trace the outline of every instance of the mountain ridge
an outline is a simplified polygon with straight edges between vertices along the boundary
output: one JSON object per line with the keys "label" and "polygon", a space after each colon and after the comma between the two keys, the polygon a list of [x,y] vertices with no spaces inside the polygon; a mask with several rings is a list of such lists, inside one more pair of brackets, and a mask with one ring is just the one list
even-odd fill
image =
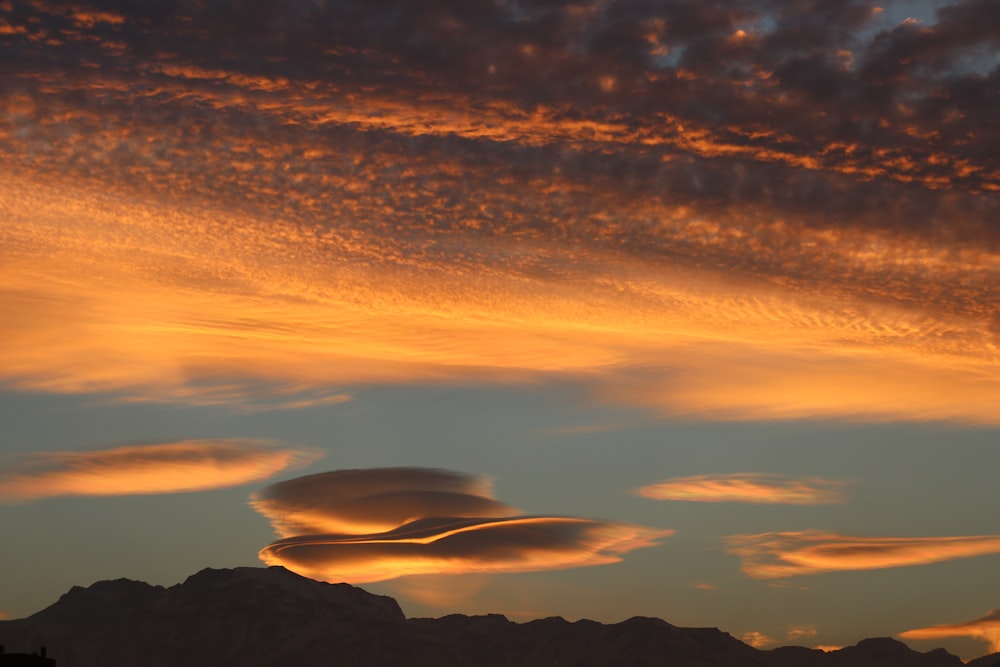
{"label": "mountain ridge", "polygon": [[[86,588],[74,586],[55,603],[28,618],[0,621],[0,642],[10,651],[32,651],[45,644],[60,667],[142,664],[148,667],[272,667],[283,664],[304,666],[473,665],[487,667],[561,665],[592,667],[615,665],[693,667],[960,667],[963,661],[942,649],[921,653],[892,638],[869,639],[831,653],[800,647],[759,650],[716,628],[681,628],[661,619],[637,616],[611,625],[585,619],[572,622],[556,616],[517,624],[500,614],[473,616],[453,614],[437,618],[406,618],[395,599],[373,594],[348,584],[330,584],[307,579],[278,566],[267,568],[204,569],[170,588],[126,579],[99,581]],[[1000,653],[970,662],[973,667],[1000,666]]]}

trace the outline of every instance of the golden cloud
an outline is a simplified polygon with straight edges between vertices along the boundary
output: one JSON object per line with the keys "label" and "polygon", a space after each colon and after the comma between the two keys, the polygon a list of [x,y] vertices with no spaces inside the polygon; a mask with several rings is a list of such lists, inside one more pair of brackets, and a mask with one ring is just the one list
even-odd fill
{"label": "golden cloud", "polygon": [[[853,9],[831,14],[826,36],[800,54],[769,52],[806,15],[770,7],[775,39],[747,25],[737,10],[627,11],[613,49],[580,49],[565,37],[597,30],[592,17],[565,7],[513,21],[505,4],[480,5],[475,23],[438,6],[417,9],[425,26],[463,25],[471,31],[530,22],[481,51],[482,39],[429,29],[428,38],[456,57],[432,63],[424,51],[337,4],[317,9],[315,26],[341,26],[336,46],[289,14],[267,24],[223,25],[208,11],[156,29],[163,48],[148,50],[150,24],[127,12],[92,11],[41,0],[5,10],[0,22],[17,65],[3,72],[0,105],[0,311],[0,383],[21,390],[121,394],[137,399],[221,403],[287,409],[343,400],[343,385],[537,381],[552,378],[590,384],[600,396],[674,415],[729,419],[839,418],[1000,423],[1000,356],[996,285],[1000,271],[996,226],[1000,180],[987,127],[993,110],[974,84],[975,13],[942,13],[935,28],[906,27],[860,44]],[[799,81],[829,79],[843,89],[870,91],[864,104],[816,98]],[[274,40],[236,39],[229,59],[212,59],[211,34],[263,34]],[[698,65],[667,66],[661,56],[680,55],[693,43],[705,50]],[[798,58],[808,75],[781,77],[775,62]],[[878,82],[866,78],[884,65],[888,48],[900,70]],[[949,111],[934,114],[942,88],[959,90]],[[877,147],[866,134],[879,127]]]}
{"label": "golden cloud", "polygon": [[818,628],[814,625],[793,625],[788,628],[785,638],[790,641],[796,641],[810,637],[815,637],[818,633]]}
{"label": "golden cloud", "polygon": [[762,649],[775,644],[776,640],[769,636],[758,631],[751,631],[742,634],[740,640],[749,645],[758,649]]}
{"label": "golden cloud", "polygon": [[773,532],[759,534],[730,536],[726,541],[729,553],[742,557],[742,571],[753,578],[762,579],[779,578],[838,571],[890,568],[928,564],[955,559],[1000,553],[1000,535],[937,537],[860,537],[815,531]]}
{"label": "golden cloud", "polygon": [[639,488],[635,493],[648,498],[663,500],[705,502],[730,502],[807,505],[841,503],[845,499],[842,492],[843,482],[818,478],[793,478],[776,475],[751,473],[717,474],[673,478]]}
{"label": "golden cloud", "polygon": [[515,510],[495,501],[489,494],[488,480],[449,471],[409,468],[334,471],[281,482],[252,497],[251,505],[271,520],[281,538],[259,552],[262,560],[270,565],[280,565],[313,579],[362,583],[415,575],[524,572],[613,563],[632,550],[652,546],[673,531],[580,518],[517,515]]}
{"label": "golden cloud", "polygon": [[492,484],[488,478],[439,469],[403,468],[342,470],[315,474],[277,483],[251,496],[250,505],[270,520],[279,536],[286,537],[304,534],[338,533],[348,535],[385,532],[423,518],[444,516],[453,518],[482,517],[496,518],[517,515],[518,511],[492,498]]}
{"label": "golden cloud", "polygon": [[129,446],[93,451],[63,451],[13,455],[0,462],[0,501],[16,502],[68,495],[101,496],[162,494],[200,491],[241,485],[266,479],[282,471],[305,465],[319,458],[320,453],[312,450],[289,448],[258,440],[213,439],[209,440],[189,440],[171,443]]}
{"label": "golden cloud", "polygon": [[910,630],[901,633],[897,636],[906,639],[944,639],[956,637],[971,637],[984,640],[989,644],[989,651],[993,653],[1000,652],[1000,609],[994,609],[981,618],[962,623],[950,624],[945,624]]}
{"label": "golden cloud", "polygon": [[[832,284],[804,288],[655,263],[607,252],[595,245],[568,250],[544,236],[482,241],[462,230],[442,232],[455,252],[436,255],[418,250],[419,242],[385,236],[360,227],[327,228],[279,222],[265,212],[238,213],[194,198],[183,211],[79,184],[58,184],[10,173],[0,180],[6,224],[0,255],[0,330],[7,352],[0,361],[0,381],[15,388],[38,391],[127,393],[136,399],[235,404],[262,410],[262,395],[285,409],[348,399],[340,386],[379,383],[529,382],[552,376],[582,382],[608,400],[650,407],[665,414],[730,419],[834,417],[998,423],[1000,360],[988,321],[907,305],[906,285],[871,285],[872,292],[897,290],[896,306],[849,295]],[[855,239],[847,232],[821,234],[787,227],[778,232],[822,253],[830,262],[866,266],[865,275],[901,271],[896,254],[857,256],[855,246],[891,245],[891,239]],[[629,212],[663,219],[667,245],[688,238],[702,239],[704,257],[733,254],[763,232],[749,223],[731,240],[722,226],[688,218],[684,211],[657,210]],[[941,280],[971,285],[990,258],[969,255],[966,263],[945,263],[928,248],[916,248],[905,267],[955,274]],[[372,215],[367,203],[344,200],[340,220],[360,220]],[[502,192],[494,204],[528,219],[511,193]],[[429,203],[428,219],[442,215]]]}

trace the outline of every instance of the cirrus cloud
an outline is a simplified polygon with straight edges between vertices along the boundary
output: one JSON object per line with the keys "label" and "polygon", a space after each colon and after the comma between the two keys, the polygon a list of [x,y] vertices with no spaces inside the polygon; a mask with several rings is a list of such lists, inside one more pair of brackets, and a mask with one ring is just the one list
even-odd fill
{"label": "cirrus cloud", "polygon": [[252,497],[251,505],[271,520],[281,538],[260,551],[260,558],[270,565],[281,565],[305,576],[328,581],[373,582],[413,575],[524,572],[613,563],[634,549],[652,546],[673,531],[584,518],[524,515],[492,498],[487,479],[449,471],[414,468],[381,469],[332,471],[281,482]]}
{"label": "cirrus cloud", "polygon": [[319,458],[320,453],[314,450],[287,447],[260,440],[234,439],[203,439],[157,444],[128,446],[92,451],[62,451],[13,455],[0,462],[0,501],[17,502],[66,495],[91,496],[142,495],[200,491],[241,485],[266,479],[283,470],[305,465]]}
{"label": "cirrus cloud", "polygon": [[728,552],[742,557],[742,571],[753,578],[762,579],[778,578],[838,571],[891,568],[935,563],[955,559],[1000,553],[1000,535],[932,537],[859,537],[819,531],[800,531],[796,532],[772,532],[749,535],[733,535],[726,539]]}
{"label": "cirrus cloud", "polygon": [[636,489],[635,493],[644,497],[660,500],[706,502],[730,502],[809,505],[842,503],[844,499],[842,489],[844,482],[819,478],[793,478],[770,474],[746,473],[704,475],[672,478]]}

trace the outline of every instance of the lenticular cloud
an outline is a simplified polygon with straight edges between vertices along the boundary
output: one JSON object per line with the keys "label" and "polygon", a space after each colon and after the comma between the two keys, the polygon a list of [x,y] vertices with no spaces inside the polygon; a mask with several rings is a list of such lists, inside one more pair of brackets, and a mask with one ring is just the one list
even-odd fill
{"label": "lenticular cloud", "polygon": [[524,515],[493,498],[488,479],[450,471],[414,468],[360,469],[315,474],[275,484],[252,497],[251,505],[271,521],[281,539],[263,548],[259,557],[270,565],[280,565],[314,579],[360,583],[391,579],[407,575],[524,572],[613,563],[632,550],[653,545],[673,531],[583,518]]}
{"label": "lenticular cloud", "polygon": [[60,451],[14,455],[0,463],[0,502],[20,502],[50,497],[71,495],[84,496],[142,495],[201,491],[240,485],[264,480],[283,470],[306,464],[320,457],[317,451],[287,447],[259,440],[233,439],[211,439],[128,446],[92,451]]}
{"label": "lenticular cloud", "polygon": [[701,502],[730,502],[803,505],[832,504],[843,502],[844,496],[841,490],[843,482],[818,478],[793,478],[776,475],[749,473],[737,473],[722,475],[704,475],[672,478],[637,489],[636,493],[644,497],[661,500]]}

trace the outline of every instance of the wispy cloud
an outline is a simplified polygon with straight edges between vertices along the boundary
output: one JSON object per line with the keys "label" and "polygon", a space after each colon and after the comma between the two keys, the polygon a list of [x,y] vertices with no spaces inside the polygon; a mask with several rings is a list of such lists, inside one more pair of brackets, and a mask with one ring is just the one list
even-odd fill
{"label": "wispy cloud", "polygon": [[777,643],[777,641],[771,637],[758,631],[749,631],[740,636],[741,641],[755,648],[762,649],[773,645]]}
{"label": "wispy cloud", "polygon": [[260,556],[267,564],[284,566],[306,576],[322,580],[363,583],[414,575],[523,572],[612,563],[634,549],[652,546],[673,531],[581,518],[522,515],[492,498],[486,479],[442,470],[407,468],[332,471],[281,482],[252,497],[251,505],[270,519],[282,538],[261,550]]}
{"label": "wispy cloud", "polygon": [[159,494],[200,491],[242,485],[266,479],[282,471],[302,466],[319,458],[319,451],[294,448],[258,440],[216,439],[212,440],[190,440],[160,444],[128,446],[92,451],[62,451],[8,456],[0,460],[0,502],[19,502],[66,495],[97,496]]}
{"label": "wispy cloud", "polygon": [[900,633],[899,637],[906,639],[944,639],[956,637],[972,637],[986,641],[989,645],[989,652],[1000,652],[1000,609],[994,609],[981,618],[961,623],[945,624],[910,630]]}
{"label": "wispy cloud", "polygon": [[748,473],[705,475],[672,478],[639,488],[634,492],[645,497],[660,500],[706,502],[729,502],[806,505],[827,504],[836,504],[844,501],[844,482],[819,478],[794,478],[770,474]]}
{"label": "wispy cloud", "polygon": [[742,571],[751,577],[760,579],[779,578],[838,571],[889,568],[928,564],[955,559],[1000,553],[1000,535],[936,537],[861,537],[815,531],[773,532],[750,535],[734,535],[726,539],[728,551],[742,558]]}
{"label": "wispy cloud", "polygon": [[787,642],[792,644],[799,645],[806,639],[814,637],[818,634],[818,630],[816,626],[810,625],[793,625],[788,628],[784,635],[783,639],[778,639],[758,631],[750,631],[741,635],[740,640],[758,649],[763,649]]}
{"label": "wispy cloud", "polygon": [[785,635],[785,639],[791,641],[800,641],[807,638],[815,637],[818,633],[818,628],[814,625],[794,625],[789,627]]}

